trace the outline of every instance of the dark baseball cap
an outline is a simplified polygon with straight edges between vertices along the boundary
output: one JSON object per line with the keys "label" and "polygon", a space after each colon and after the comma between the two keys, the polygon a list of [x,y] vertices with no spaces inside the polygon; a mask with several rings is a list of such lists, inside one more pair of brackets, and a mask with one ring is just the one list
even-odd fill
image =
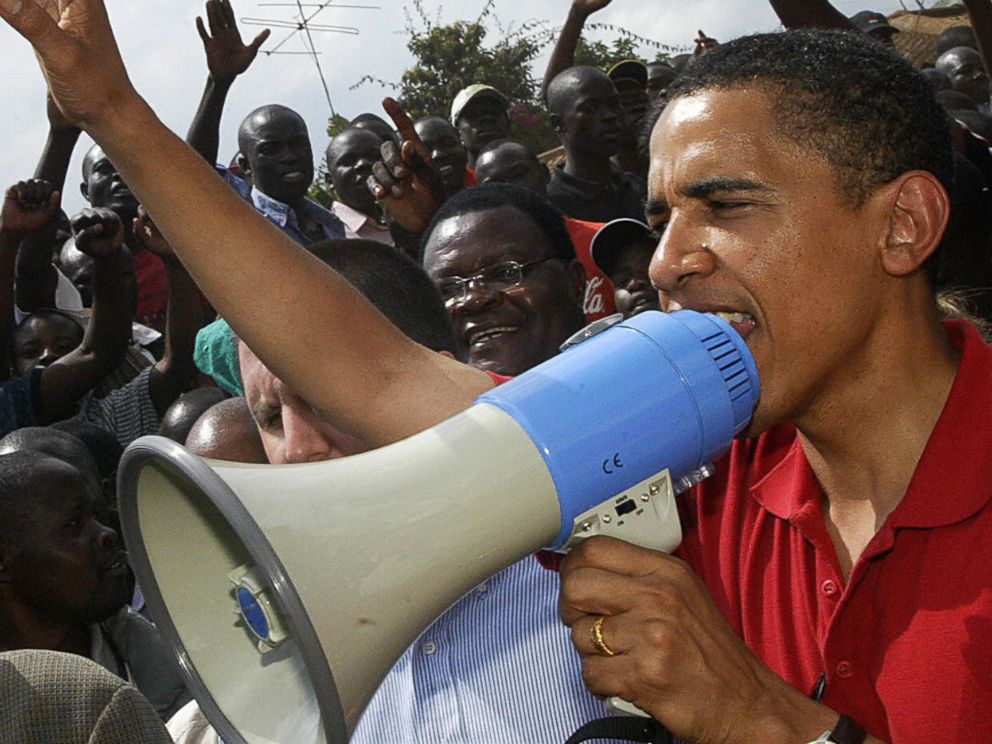
{"label": "dark baseball cap", "polygon": [[868,34],[876,31],[883,30],[893,34],[899,33],[899,29],[896,28],[889,23],[887,18],[884,14],[874,11],[862,11],[848,18],[852,24],[863,33]]}
{"label": "dark baseball cap", "polygon": [[638,60],[623,60],[613,65],[607,72],[608,77],[615,82],[622,80],[631,80],[637,83],[642,87],[646,86],[647,80],[647,68],[645,64]]}
{"label": "dark baseball cap", "polygon": [[598,230],[591,241],[590,250],[593,261],[605,275],[610,276],[615,264],[616,257],[622,248],[634,242],[647,239],[654,240],[654,231],[646,224],[638,220],[630,218],[618,218],[607,223]]}

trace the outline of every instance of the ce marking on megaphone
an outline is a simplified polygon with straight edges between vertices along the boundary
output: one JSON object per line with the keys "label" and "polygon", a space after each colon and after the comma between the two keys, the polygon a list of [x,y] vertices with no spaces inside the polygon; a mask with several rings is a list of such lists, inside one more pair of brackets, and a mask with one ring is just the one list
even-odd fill
{"label": "ce marking on megaphone", "polygon": [[623,468],[624,466],[621,460],[619,451],[610,458],[604,459],[601,466],[604,473],[608,475],[614,474],[615,470]]}

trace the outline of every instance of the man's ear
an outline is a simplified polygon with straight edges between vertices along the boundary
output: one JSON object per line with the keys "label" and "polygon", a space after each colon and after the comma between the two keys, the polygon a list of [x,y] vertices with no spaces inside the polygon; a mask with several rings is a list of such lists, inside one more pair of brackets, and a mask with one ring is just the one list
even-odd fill
{"label": "man's ear", "polygon": [[912,170],[884,187],[888,193],[889,221],[882,253],[882,265],[885,271],[893,276],[904,276],[917,271],[940,244],[950,215],[950,201],[946,191],[937,178],[928,172]]}
{"label": "man's ear", "polygon": [[80,182],[80,191],[85,200],[89,202],[88,190],[88,186],[86,181]]}
{"label": "man's ear", "polygon": [[242,154],[238,154],[236,159],[240,172],[244,174],[250,174],[251,170],[250,163],[246,156]]}
{"label": "man's ear", "polygon": [[549,118],[549,121],[553,130],[559,133],[563,132],[562,120],[560,116],[556,114],[552,113]]}

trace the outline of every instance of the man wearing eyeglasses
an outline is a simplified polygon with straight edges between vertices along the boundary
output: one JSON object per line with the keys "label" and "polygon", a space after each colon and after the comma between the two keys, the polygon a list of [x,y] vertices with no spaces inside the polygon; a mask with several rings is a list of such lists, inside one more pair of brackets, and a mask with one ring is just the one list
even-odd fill
{"label": "man wearing eyeglasses", "polygon": [[582,306],[585,278],[560,214],[545,200],[530,191],[504,184],[489,184],[458,193],[441,207],[424,236],[424,268],[441,290],[463,349],[471,366],[505,375],[516,375],[554,356],[563,342],[584,325]]}

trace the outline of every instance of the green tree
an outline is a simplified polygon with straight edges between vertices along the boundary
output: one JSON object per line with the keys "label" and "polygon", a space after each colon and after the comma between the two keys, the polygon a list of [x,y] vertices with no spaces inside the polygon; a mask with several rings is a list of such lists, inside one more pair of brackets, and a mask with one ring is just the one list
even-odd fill
{"label": "green tree", "polygon": [[[534,65],[541,52],[555,41],[558,30],[540,21],[532,21],[515,28],[504,28],[494,13],[495,0],[489,0],[474,21],[461,20],[445,24],[427,14],[422,0],[412,0],[412,11],[405,7],[407,46],[416,63],[403,73],[399,84],[364,76],[354,87],[371,82],[391,89],[413,120],[426,115],[448,116],[451,103],[458,91],[474,83],[485,83],[496,87],[510,99],[511,136],[525,142],[538,152],[555,147],[559,142],[548,121],[548,115],[539,99],[539,78],[535,76]],[[674,50],[652,40],[637,36],[625,29],[603,24],[589,24],[586,29],[604,30],[616,36],[610,43],[581,41],[577,53],[577,64],[588,64],[606,70],[615,62],[624,59],[644,59],[637,52],[643,46],[655,47],[659,58]],[[490,45],[490,24],[498,33],[498,39]]]}

